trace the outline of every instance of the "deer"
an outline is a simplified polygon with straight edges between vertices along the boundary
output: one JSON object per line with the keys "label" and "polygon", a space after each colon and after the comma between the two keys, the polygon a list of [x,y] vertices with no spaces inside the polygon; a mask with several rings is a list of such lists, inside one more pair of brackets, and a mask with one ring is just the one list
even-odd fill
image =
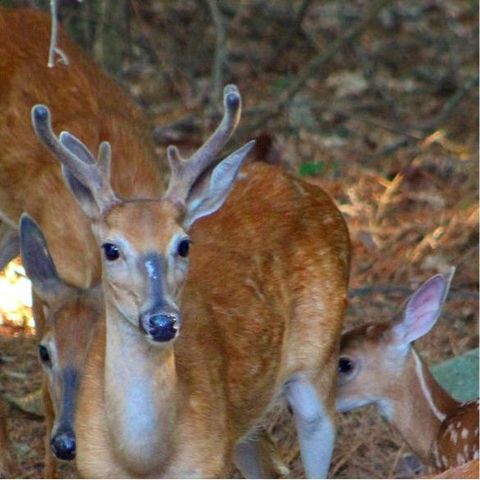
{"label": "deer", "polygon": [[409,446],[425,465],[432,469],[439,471],[458,466],[470,460],[479,460],[479,401],[458,402],[437,382],[413,345],[414,341],[428,333],[437,321],[446,298],[455,269],[446,273],[433,276],[418,288],[407,300],[400,311],[390,323],[368,323],[345,332],[341,338],[336,406],[338,411],[345,412],[371,404],[376,405],[382,415],[399,430]]}
{"label": "deer", "polygon": [[43,104],[32,108],[32,120],[36,134],[62,164],[65,182],[88,218],[102,258],[105,317],[91,343],[79,392],[75,425],[77,437],[77,465],[82,477],[219,477],[227,475],[234,463],[245,476],[263,476],[258,433],[268,412],[286,400],[293,412],[303,462],[307,477],[327,476],[335,434],[335,389],[339,339],[341,332],[349,273],[350,250],[347,226],[332,199],[321,189],[268,164],[253,163],[238,171],[253,145],[251,141],[216,164],[212,148],[229,140],[240,119],[241,99],[238,89],[231,84],[224,89],[225,122],[191,158],[184,159],[174,145],[166,149],[171,175],[165,194],[157,199],[122,199],[109,182],[112,149],[107,141],[100,144],[96,158],[78,138],[65,130],[57,137],[52,129],[50,109]]}
{"label": "deer", "polygon": [[[34,10],[0,8],[0,76],[1,106],[4,117],[0,135],[0,218],[5,226],[0,243],[0,266],[4,267],[9,260],[18,254],[20,247],[18,225],[22,213],[26,212],[36,220],[46,239],[59,276],[70,286],[82,289],[94,288],[101,280],[101,265],[100,256],[87,218],[72,197],[62,179],[61,168],[32,132],[29,119],[32,105],[39,102],[47,102],[58,112],[55,123],[58,128],[77,130],[81,125],[83,138],[87,145],[97,145],[100,137],[108,139],[117,152],[112,168],[112,183],[126,198],[139,195],[146,198],[157,198],[164,191],[164,173],[160,167],[145,116],[126,93],[114,82],[60,29],[59,44],[69,61],[69,66],[59,63],[53,68],[46,67],[50,37],[50,19],[48,15]],[[44,382],[50,386],[45,395],[46,435],[45,442],[45,477],[53,477],[56,466],[56,457],[67,459],[73,457],[75,443],[73,422],[68,430],[71,434],[70,439],[63,435],[63,446],[57,437],[58,423],[55,417],[60,408],[55,392],[69,391],[63,384],[62,376],[56,376],[54,382],[48,375]],[[42,365],[47,354],[54,359],[50,348],[60,348],[56,341],[61,342],[66,352],[87,348],[88,341],[80,345],[76,338],[57,339],[58,331],[43,317],[47,307],[33,292],[33,310],[39,342],[39,360]],[[70,366],[80,373],[83,369],[83,364],[75,364],[75,358],[84,358],[80,355],[71,357]],[[84,327],[87,332],[91,325],[87,322]],[[72,317],[68,322],[77,322]],[[68,105],[68,113],[63,107]],[[72,328],[80,328],[76,323]]]}

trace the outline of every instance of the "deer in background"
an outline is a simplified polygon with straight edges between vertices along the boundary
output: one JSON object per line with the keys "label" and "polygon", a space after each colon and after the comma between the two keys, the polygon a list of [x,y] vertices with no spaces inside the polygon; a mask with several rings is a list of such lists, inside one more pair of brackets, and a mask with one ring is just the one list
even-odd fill
{"label": "deer in background", "polygon": [[[186,161],[173,146],[167,151],[172,173],[166,194],[159,200],[121,200],[110,183],[111,148],[107,142],[101,143],[97,160],[79,140],[65,131],[57,138],[51,129],[49,110],[43,106],[35,106],[32,115],[36,133],[62,163],[66,182],[90,221],[102,257],[106,317],[91,345],[80,390],[76,421],[78,444],[77,464],[82,475],[89,477],[207,477],[226,476],[233,460],[245,475],[262,475],[256,433],[267,413],[285,398],[293,410],[305,470],[310,478],[327,475],[334,441],[334,396],[339,340],[345,306],[349,267],[349,239],[342,215],[325,192],[265,163],[250,164],[241,172],[236,187],[220,211],[251,144],[247,144],[217,165],[210,174],[204,173],[213,165],[212,138]],[[229,122],[222,143],[233,133],[240,115],[240,94],[232,85],[225,90],[224,103]]]}
{"label": "deer in background", "polygon": [[348,331],[342,335],[341,343],[337,397],[337,410],[344,412],[374,403],[383,415],[399,430],[410,447],[425,464],[438,470],[444,470],[478,458],[479,452],[479,425],[478,400],[464,403],[456,401],[438,384],[412,344],[417,339],[428,333],[438,319],[454,273],[454,268],[448,274],[435,275],[418,288],[408,300],[397,317],[391,323],[368,323]]}
{"label": "deer in background", "polygon": [[[0,217],[10,228],[2,237],[0,244],[0,262],[2,267],[18,253],[19,245],[17,228],[21,213],[26,212],[34,218],[44,233],[59,276],[71,287],[87,289],[99,283],[101,275],[101,264],[98,250],[87,219],[65,186],[58,163],[33,134],[29,120],[32,104],[46,101],[57,113],[55,123],[58,128],[77,130],[81,128],[83,138],[87,145],[96,146],[100,139],[109,139],[117,154],[112,166],[112,185],[125,197],[157,198],[163,190],[163,176],[158,164],[148,125],[141,111],[127,95],[69,39],[63,31],[59,31],[59,44],[70,60],[69,66],[59,64],[52,68],[46,67],[50,37],[50,19],[48,15],[32,10],[0,8],[0,105],[4,118],[0,132]],[[70,391],[63,383],[64,376],[55,376],[55,384],[48,382],[52,390],[45,398],[46,429],[45,476],[52,477],[55,471],[55,460],[50,451],[50,442],[60,458],[71,458],[74,454],[74,437],[60,436],[66,442],[59,442],[57,437],[58,425],[53,419],[65,400],[57,404],[57,392]],[[43,305],[34,298],[33,310],[38,334],[41,341],[39,352],[41,364],[45,366],[44,358],[48,355],[52,361],[52,369],[60,368],[53,364],[56,358],[49,349],[72,351],[87,347],[88,341],[81,344],[77,338],[62,338],[62,346],[57,344],[57,332],[50,321],[44,328]],[[70,358],[70,366],[80,373],[84,365],[75,363],[84,356]],[[74,323],[73,328],[78,328],[77,319],[71,318],[64,321]],[[87,332],[91,326],[88,322],[84,327]],[[74,434],[73,423],[69,432]]]}

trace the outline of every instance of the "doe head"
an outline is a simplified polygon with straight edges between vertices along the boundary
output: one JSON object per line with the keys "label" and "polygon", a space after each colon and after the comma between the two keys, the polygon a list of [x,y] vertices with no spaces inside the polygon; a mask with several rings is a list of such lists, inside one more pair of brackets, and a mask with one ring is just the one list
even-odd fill
{"label": "doe head", "polygon": [[389,417],[388,399],[396,397],[394,391],[398,389],[413,347],[413,342],[429,332],[439,318],[455,270],[451,269],[447,274],[433,276],[417,289],[407,300],[392,322],[376,323],[371,322],[347,331],[341,336],[336,404],[337,410],[343,412],[362,407],[373,403],[377,405],[385,416]]}
{"label": "doe head", "polygon": [[58,458],[69,461],[75,457],[76,447],[74,426],[76,402],[79,384],[83,371],[90,342],[97,323],[103,314],[103,301],[100,287],[84,290],[68,285],[59,277],[43,233],[33,219],[27,214],[22,214],[19,225],[22,261],[27,274],[32,282],[33,289],[42,302],[46,325],[45,332],[38,345],[39,360],[45,375],[55,414],[55,419],[51,435],[51,449]]}
{"label": "doe head", "polygon": [[199,219],[215,212],[222,206],[235,180],[242,163],[253,146],[253,140],[234,152],[209,171],[216,162],[217,156],[234,131],[240,118],[241,98],[237,87],[229,84],[224,90],[224,116],[216,130],[200,149],[187,159],[183,159],[175,146],[166,149],[172,174],[166,192],[159,200],[143,199],[120,199],[111,187],[111,151],[107,141],[100,145],[97,158],[75,136],[63,131],[57,139],[51,128],[49,109],[39,104],[32,109],[32,119],[37,135],[61,162],[65,181],[86,215],[90,218],[94,235],[100,248],[103,261],[103,284],[107,306],[115,308],[127,322],[128,328],[139,329],[153,344],[164,344],[177,337],[181,324],[179,297],[187,275],[190,245],[189,230]]}

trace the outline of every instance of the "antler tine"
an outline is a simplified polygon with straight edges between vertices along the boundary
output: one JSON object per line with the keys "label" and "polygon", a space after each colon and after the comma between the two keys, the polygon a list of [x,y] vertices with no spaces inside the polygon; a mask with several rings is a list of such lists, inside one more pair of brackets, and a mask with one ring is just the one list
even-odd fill
{"label": "antler tine", "polygon": [[110,169],[111,163],[111,146],[108,141],[104,141],[100,143],[98,151],[98,165],[102,173],[102,176],[104,180],[104,184],[109,186],[111,182],[111,167]]}
{"label": "antler tine", "polygon": [[[51,126],[51,115],[49,109],[44,105],[35,105],[32,110],[32,121],[35,132],[38,137],[60,161],[63,165],[69,169],[75,177],[86,185],[90,186],[95,189],[101,187],[102,183],[102,179],[98,167],[94,164],[89,164],[81,160],[56,137]],[[67,132],[62,132],[61,137],[70,135],[71,137],[75,138]]]}
{"label": "antler tine", "polygon": [[169,146],[167,150],[167,156],[170,166],[172,175],[169,184],[165,197],[178,203],[184,203],[189,192],[194,183],[207,168],[213,164],[217,156],[230,138],[234,132],[239,122],[241,113],[241,96],[238,89],[235,85],[231,84],[224,88],[223,102],[224,106],[224,114],[221,122],[215,131],[199,149],[188,159],[183,159],[175,146]]}

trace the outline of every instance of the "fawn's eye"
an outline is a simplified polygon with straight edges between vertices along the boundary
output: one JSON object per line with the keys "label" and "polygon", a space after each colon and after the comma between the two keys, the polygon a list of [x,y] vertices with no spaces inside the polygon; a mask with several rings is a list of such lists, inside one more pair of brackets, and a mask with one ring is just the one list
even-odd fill
{"label": "fawn's eye", "polygon": [[339,373],[345,374],[349,374],[353,371],[354,365],[353,361],[347,357],[340,357],[339,361],[338,366]]}
{"label": "fawn's eye", "polygon": [[42,363],[46,364],[50,364],[51,362],[51,360],[50,355],[48,349],[45,345],[39,345],[38,352],[39,350],[39,356]]}
{"label": "fawn's eye", "polygon": [[102,245],[102,247],[104,251],[105,258],[109,261],[113,261],[117,260],[120,256],[120,252],[118,247],[115,245],[111,243],[106,243]]}
{"label": "fawn's eye", "polygon": [[184,239],[180,241],[177,248],[177,252],[179,256],[183,257],[187,257],[189,253],[190,245],[190,240],[186,239]]}

